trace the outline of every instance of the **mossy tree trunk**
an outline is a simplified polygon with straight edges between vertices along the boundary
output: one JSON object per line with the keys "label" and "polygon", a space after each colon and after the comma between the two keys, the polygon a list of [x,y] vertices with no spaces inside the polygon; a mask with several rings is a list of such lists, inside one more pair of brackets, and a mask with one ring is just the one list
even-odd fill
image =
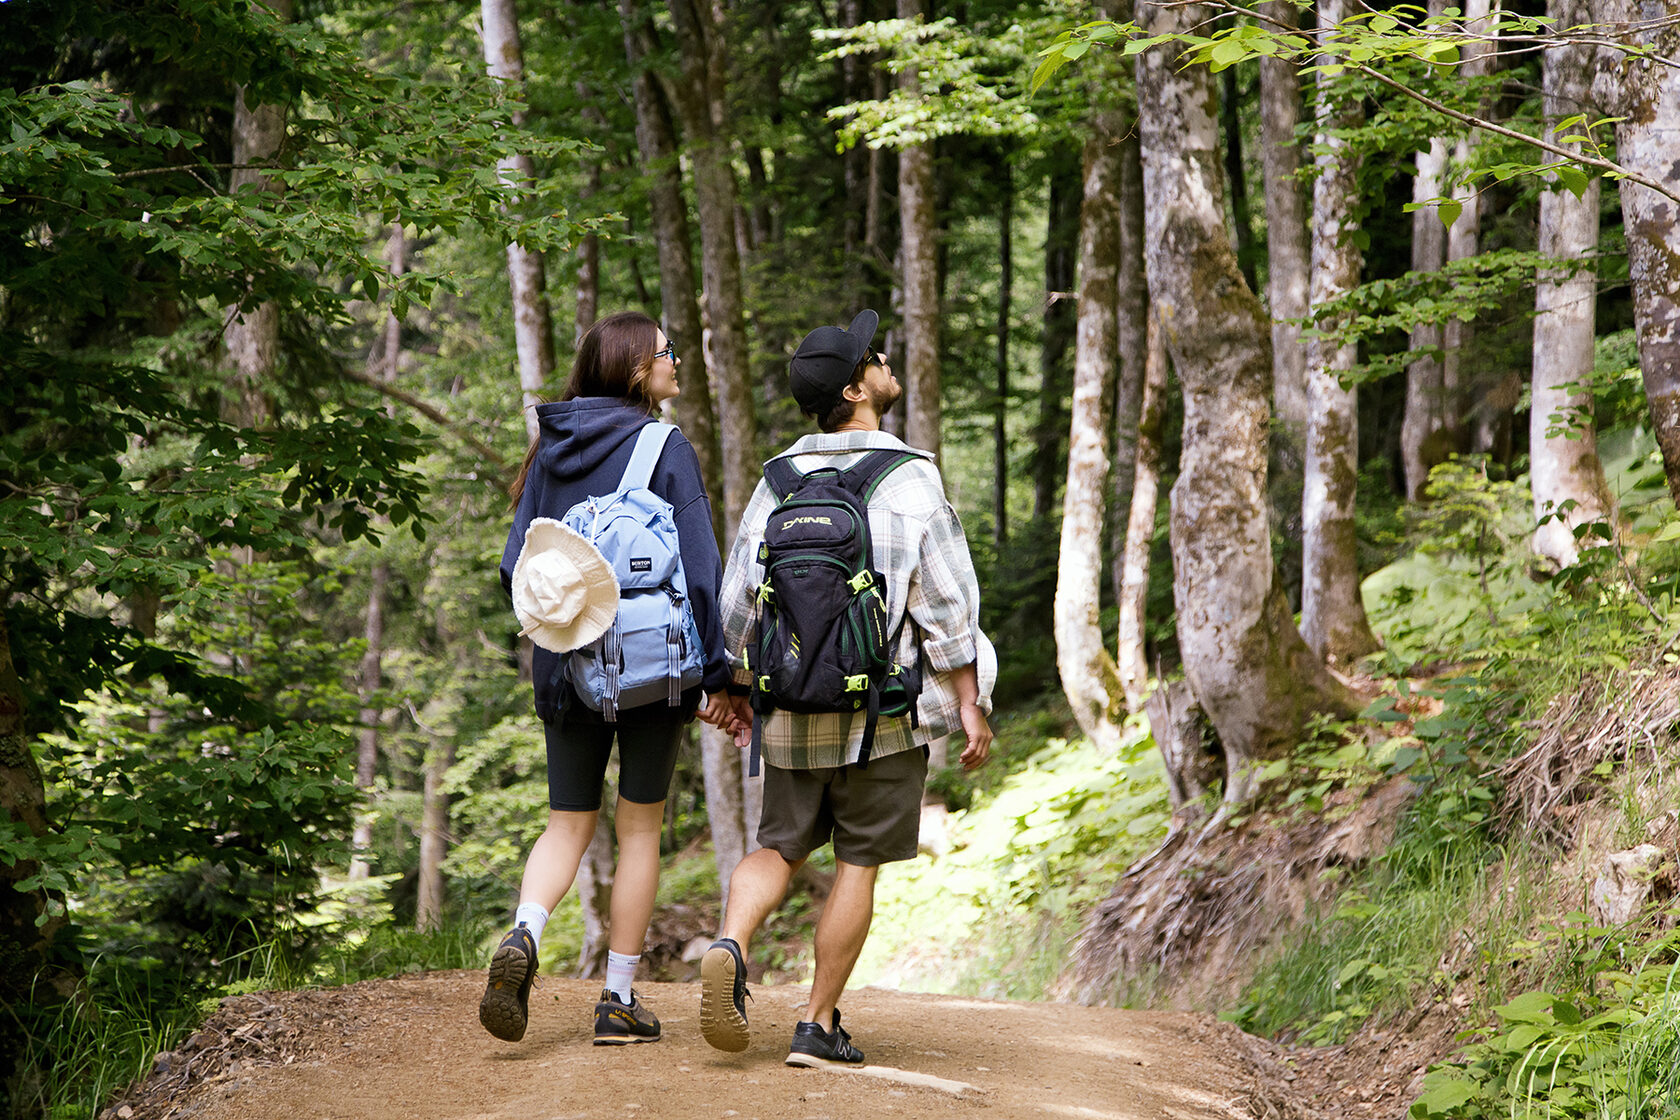
{"label": "mossy tree trunk", "polygon": [[[1357,344],[1315,336],[1308,345],[1308,425],[1303,492],[1303,572],[1301,630],[1309,646],[1330,665],[1346,665],[1379,647],[1360,600],[1355,513],[1358,461],[1357,401],[1355,392],[1340,381],[1357,363]],[[1361,106],[1337,81],[1320,74],[1316,97],[1316,146],[1311,255],[1311,300],[1315,309],[1358,287],[1363,262],[1354,210],[1356,198],[1358,162],[1344,137],[1361,122]],[[1317,11],[1321,27],[1333,27],[1347,14],[1344,0],[1320,0]]]}
{"label": "mossy tree trunk", "polygon": [[[939,462],[942,446],[939,287],[937,245],[936,186],[931,142],[901,148],[898,172],[905,358],[902,372],[905,391],[905,439],[911,446],[931,452]],[[899,88],[913,100],[921,95],[919,74],[911,66],[898,75]],[[924,16],[923,0],[898,0],[897,9],[899,19],[918,20]]]}
{"label": "mossy tree trunk", "polygon": [[[1641,372],[1672,499],[1680,507],[1680,208],[1673,199],[1624,178],[1620,183]],[[1680,53],[1680,0],[1605,0],[1593,11],[1593,22],[1618,25],[1611,30],[1630,46],[1650,50],[1652,58],[1616,57],[1614,67],[1620,94],[1608,110],[1624,119],[1617,126],[1617,151],[1622,163],[1680,196],[1680,159],[1676,158],[1680,124],[1680,74],[1671,63]]]}
{"label": "mossy tree trunk", "polygon": [[[1258,300],[1242,278],[1223,223],[1220,158],[1212,77],[1205,67],[1181,67],[1174,47],[1157,47],[1139,54],[1136,70],[1145,186],[1149,288],[1180,381],[1184,406],[1184,435],[1179,477],[1171,494],[1171,534],[1179,638],[1186,678],[1223,742],[1227,763],[1226,800],[1243,801],[1253,792],[1257,764],[1288,751],[1314,712],[1351,712],[1352,696],[1330,676],[1300,637],[1284,594],[1274,578],[1266,499],[1271,357],[1269,325]],[[1139,4],[1139,20],[1148,35],[1188,32],[1208,17],[1204,5]]]}
{"label": "mossy tree trunk", "polygon": [[[1267,225],[1267,278],[1273,359],[1273,398],[1280,446],[1273,449],[1285,464],[1299,471],[1302,460],[1307,421],[1306,358],[1299,322],[1308,312],[1310,260],[1304,188],[1298,177],[1302,150],[1295,134],[1302,115],[1300,80],[1295,64],[1274,57],[1259,60],[1263,158]],[[1261,9],[1268,17],[1292,27],[1298,22],[1297,8],[1283,0],[1269,0]]]}

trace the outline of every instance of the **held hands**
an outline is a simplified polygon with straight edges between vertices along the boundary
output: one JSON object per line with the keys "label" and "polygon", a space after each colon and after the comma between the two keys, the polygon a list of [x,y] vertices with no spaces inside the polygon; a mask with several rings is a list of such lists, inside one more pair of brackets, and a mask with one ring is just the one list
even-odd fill
{"label": "held hands", "polygon": [[733,736],[738,746],[744,745],[743,734],[750,739],[751,723],[750,705],[745,697],[735,697],[724,691],[707,693],[705,705],[697,713],[701,720]]}

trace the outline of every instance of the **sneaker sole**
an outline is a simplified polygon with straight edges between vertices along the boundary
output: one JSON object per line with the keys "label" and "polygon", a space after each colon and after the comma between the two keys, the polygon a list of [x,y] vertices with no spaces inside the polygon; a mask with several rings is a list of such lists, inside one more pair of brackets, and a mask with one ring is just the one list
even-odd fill
{"label": "sneaker sole", "polygon": [[521,1006],[518,993],[528,978],[531,968],[530,958],[517,948],[506,946],[497,949],[490,964],[487,986],[480,1003],[479,1016],[481,1023],[490,1034],[503,1041],[516,1042],[521,1040],[526,1029],[528,1018],[526,1010]]}
{"label": "sneaker sole", "polygon": [[659,1035],[649,1036],[617,1035],[608,1036],[596,1035],[592,1043],[598,1046],[656,1042],[660,1040]]}
{"label": "sneaker sole", "polygon": [[715,947],[706,952],[701,961],[702,995],[700,1018],[703,1038],[713,1048],[729,1052],[741,1052],[748,1048],[750,1037],[747,1021],[735,1006],[733,998],[737,976],[736,958],[727,948]]}
{"label": "sneaker sole", "polygon": [[865,1065],[863,1061],[851,1062],[824,1058],[814,1055],[797,1052],[790,1052],[785,1059],[785,1065],[792,1067],[817,1068],[855,1069]]}

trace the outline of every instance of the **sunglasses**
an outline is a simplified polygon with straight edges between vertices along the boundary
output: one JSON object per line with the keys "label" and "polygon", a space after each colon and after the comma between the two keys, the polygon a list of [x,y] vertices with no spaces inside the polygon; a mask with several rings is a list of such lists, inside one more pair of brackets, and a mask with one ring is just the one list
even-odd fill
{"label": "sunglasses", "polygon": [[654,352],[653,357],[656,360],[661,357],[670,357],[674,362],[677,358],[674,341],[668,340],[667,345],[663,348]]}

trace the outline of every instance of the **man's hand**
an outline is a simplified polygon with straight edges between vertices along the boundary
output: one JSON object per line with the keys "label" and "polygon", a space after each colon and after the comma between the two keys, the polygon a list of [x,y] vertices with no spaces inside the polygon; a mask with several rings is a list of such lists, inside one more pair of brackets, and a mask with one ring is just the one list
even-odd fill
{"label": "man's hand", "polygon": [[745,748],[751,745],[751,738],[753,714],[749,697],[741,695],[731,695],[729,699],[732,706],[729,724],[723,728],[734,736],[735,745],[739,748]]}
{"label": "man's hand", "polygon": [[985,714],[975,702],[961,703],[959,712],[967,743],[959,758],[965,771],[972,771],[985,764],[990,756],[993,734]]}

